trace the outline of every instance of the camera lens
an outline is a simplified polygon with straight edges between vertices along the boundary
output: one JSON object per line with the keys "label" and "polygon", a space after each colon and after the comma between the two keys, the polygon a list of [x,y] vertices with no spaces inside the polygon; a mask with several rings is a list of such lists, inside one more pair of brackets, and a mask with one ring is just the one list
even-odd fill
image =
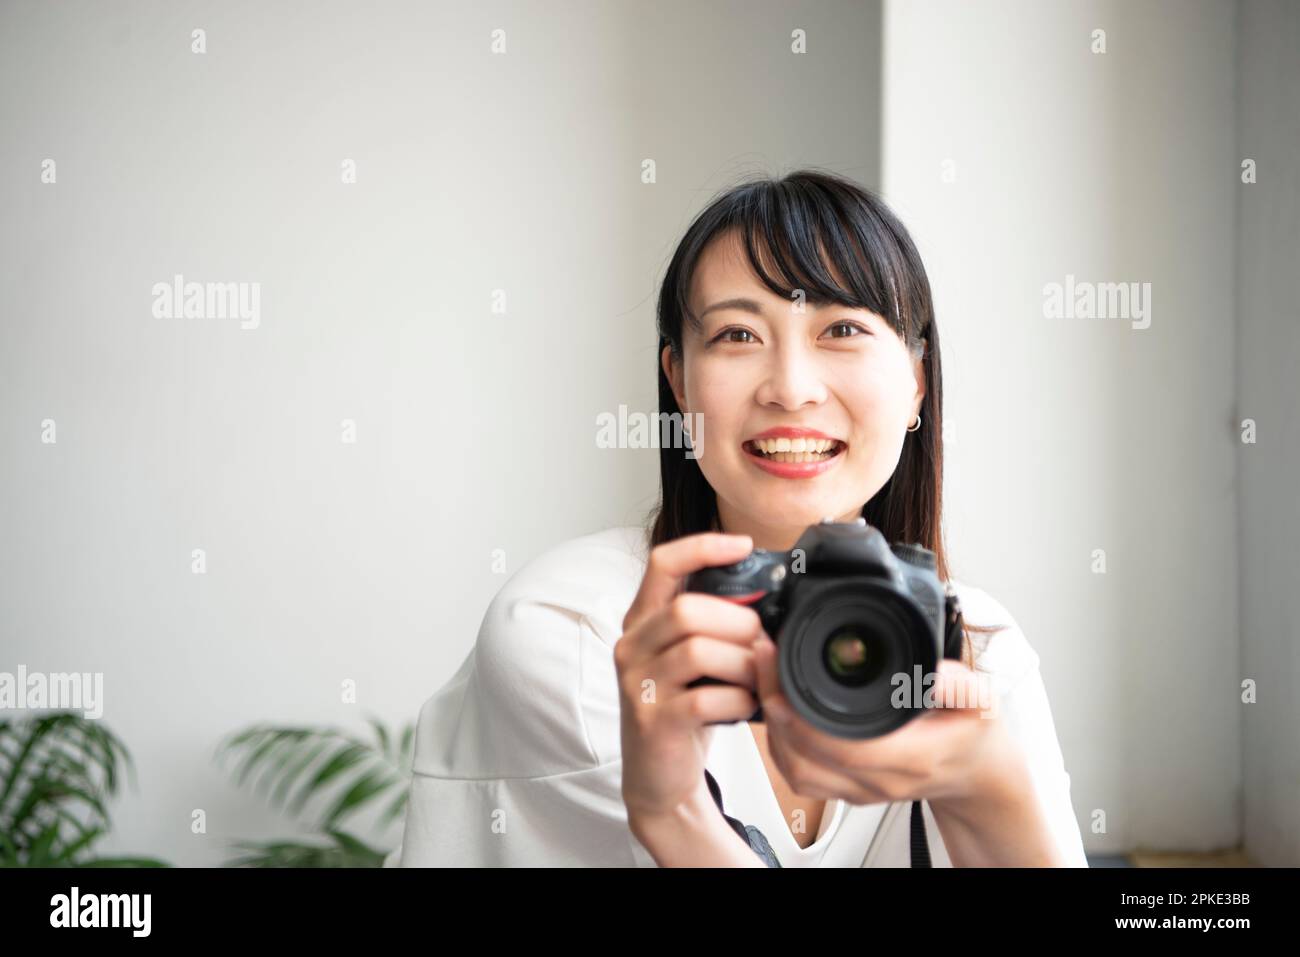
{"label": "camera lens", "polygon": [[916,716],[910,697],[898,698],[898,675],[910,679],[919,665],[922,674],[935,669],[939,650],[934,628],[910,594],[881,579],[865,576],[800,581],[791,596],[777,639],[781,687],[797,713],[823,730],[847,738],[866,738],[888,733]]}
{"label": "camera lens", "polygon": [[828,672],[840,683],[850,686],[860,686],[870,681],[881,657],[870,639],[862,634],[857,628],[851,626],[836,630],[828,638],[824,647],[824,659]]}

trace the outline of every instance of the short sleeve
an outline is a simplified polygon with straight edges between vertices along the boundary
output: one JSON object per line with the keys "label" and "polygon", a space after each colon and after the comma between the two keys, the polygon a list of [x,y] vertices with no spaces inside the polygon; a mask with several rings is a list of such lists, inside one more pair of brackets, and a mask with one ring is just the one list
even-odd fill
{"label": "short sleeve", "polygon": [[981,625],[1005,625],[1000,631],[979,638],[984,647],[976,656],[976,668],[991,675],[1004,722],[1025,755],[1037,797],[1067,866],[1088,867],[1086,855],[1070,795],[1071,781],[1065,767],[1044,682],[1040,670],[1040,659],[1015,620],[1004,606],[986,592],[966,586],[962,595],[963,615],[968,622]]}
{"label": "short sleeve", "polygon": [[453,678],[423,704],[416,729],[415,754],[401,847],[384,862],[388,866],[655,866],[655,861],[631,833],[622,796],[618,689],[611,648],[619,628],[610,618],[627,577],[608,567],[588,565],[589,552],[561,546],[523,569],[502,588],[488,608],[473,649]]}

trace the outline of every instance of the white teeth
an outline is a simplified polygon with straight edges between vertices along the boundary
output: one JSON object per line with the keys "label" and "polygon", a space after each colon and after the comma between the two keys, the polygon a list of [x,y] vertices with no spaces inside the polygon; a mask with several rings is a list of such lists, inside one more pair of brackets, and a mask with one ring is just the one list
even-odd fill
{"label": "white teeth", "polygon": [[752,445],[765,455],[777,461],[790,461],[795,462],[820,460],[838,444],[836,440],[826,439],[800,438],[793,439],[785,438],[769,438],[752,441]]}
{"label": "white teeth", "polygon": [[778,452],[767,457],[773,461],[792,463],[804,463],[820,461],[826,456],[822,453],[810,452]]}

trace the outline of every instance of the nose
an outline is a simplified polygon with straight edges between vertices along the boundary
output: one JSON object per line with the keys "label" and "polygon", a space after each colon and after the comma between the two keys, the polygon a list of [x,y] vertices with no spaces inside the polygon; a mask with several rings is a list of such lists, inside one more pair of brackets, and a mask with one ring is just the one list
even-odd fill
{"label": "nose", "polygon": [[770,362],[755,396],[759,403],[766,406],[778,406],[788,411],[795,411],[807,406],[820,404],[826,400],[827,391],[821,369],[815,358],[799,345],[786,344],[772,351]]}

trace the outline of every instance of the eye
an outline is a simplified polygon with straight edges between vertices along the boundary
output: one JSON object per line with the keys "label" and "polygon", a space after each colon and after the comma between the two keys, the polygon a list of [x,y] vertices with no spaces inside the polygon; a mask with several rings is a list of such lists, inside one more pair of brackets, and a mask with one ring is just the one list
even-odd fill
{"label": "eye", "polygon": [[[832,332],[837,329],[854,330],[863,334],[867,335],[871,334],[867,328],[859,323],[846,320],[842,320],[833,324],[828,330]],[[832,335],[831,338],[844,338],[853,337],[854,333],[851,330],[840,335]]]}
{"label": "eye", "polygon": [[[712,343],[723,342],[738,342],[743,344],[752,341],[757,341],[753,334],[750,330],[740,327],[732,327],[724,330],[711,340]],[[737,339],[729,337],[737,334],[750,336],[752,338],[748,340]]]}

